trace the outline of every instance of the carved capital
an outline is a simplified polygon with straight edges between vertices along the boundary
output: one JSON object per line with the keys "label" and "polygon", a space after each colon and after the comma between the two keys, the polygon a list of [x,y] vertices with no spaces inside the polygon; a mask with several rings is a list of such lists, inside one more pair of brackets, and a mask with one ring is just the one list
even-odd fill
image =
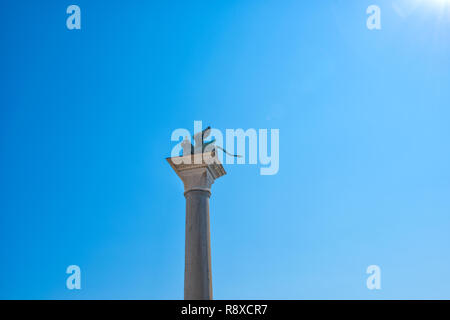
{"label": "carved capital", "polygon": [[193,190],[211,192],[211,186],[216,179],[226,174],[226,173],[222,165],[217,158],[211,158],[211,153],[206,153],[202,154],[197,154],[180,157],[167,158],[167,160],[184,184],[185,195],[188,192]]}

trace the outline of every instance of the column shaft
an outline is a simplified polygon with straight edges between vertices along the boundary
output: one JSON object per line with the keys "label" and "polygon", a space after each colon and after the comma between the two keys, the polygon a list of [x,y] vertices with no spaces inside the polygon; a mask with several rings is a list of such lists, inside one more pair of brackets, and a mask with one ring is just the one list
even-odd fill
{"label": "column shaft", "polygon": [[210,192],[206,190],[190,190],[185,193],[186,201],[185,261],[185,275],[184,296],[185,300],[212,300],[212,295],[211,255],[210,238],[210,229],[209,202]]}

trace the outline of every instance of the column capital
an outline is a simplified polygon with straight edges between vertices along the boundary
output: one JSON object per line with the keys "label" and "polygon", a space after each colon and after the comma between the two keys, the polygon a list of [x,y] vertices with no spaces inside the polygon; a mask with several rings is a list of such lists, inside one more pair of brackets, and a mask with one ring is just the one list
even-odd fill
{"label": "column capital", "polygon": [[214,153],[209,152],[207,153],[201,153],[178,157],[170,157],[166,159],[179,177],[183,181],[185,194],[190,191],[203,191],[211,193],[211,186],[215,180],[226,174],[226,172],[218,159]]}

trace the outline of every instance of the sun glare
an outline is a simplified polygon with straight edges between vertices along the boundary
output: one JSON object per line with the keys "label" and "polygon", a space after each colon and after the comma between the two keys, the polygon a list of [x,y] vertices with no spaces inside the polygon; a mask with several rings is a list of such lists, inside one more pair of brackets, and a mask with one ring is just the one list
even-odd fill
{"label": "sun glare", "polygon": [[393,3],[394,8],[400,16],[406,16],[416,11],[424,11],[424,13],[433,14],[433,15],[437,14],[437,19],[441,21],[450,19],[450,0],[398,0]]}
{"label": "sun glare", "polygon": [[442,20],[447,20],[450,16],[450,0],[428,0],[427,2],[438,10],[438,15],[439,15],[438,19],[442,22]]}
{"label": "sun glare", "polygon": [[444,7],[450,4],[450,0],[428,0],[428,2],[432,3],[439,6]]}

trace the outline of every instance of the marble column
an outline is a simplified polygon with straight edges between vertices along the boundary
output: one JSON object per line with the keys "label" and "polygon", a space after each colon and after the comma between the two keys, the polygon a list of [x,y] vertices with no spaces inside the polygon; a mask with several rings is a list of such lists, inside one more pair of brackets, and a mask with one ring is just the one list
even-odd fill
{"label": "marble column", "polygon": [[184,300],[211,300],[213,296],[212,289],[211,260],[210,227],[209,204],[209,199],[211,195],[211,186],[216,179],[226,174],[222,166],[217,159],[212,163],[209,154],[197,154],[183,157],[169,158],[167,159],[184,184],[184,195],[186,199],[186,218],[185,241],[185,263],[184,296]]}

